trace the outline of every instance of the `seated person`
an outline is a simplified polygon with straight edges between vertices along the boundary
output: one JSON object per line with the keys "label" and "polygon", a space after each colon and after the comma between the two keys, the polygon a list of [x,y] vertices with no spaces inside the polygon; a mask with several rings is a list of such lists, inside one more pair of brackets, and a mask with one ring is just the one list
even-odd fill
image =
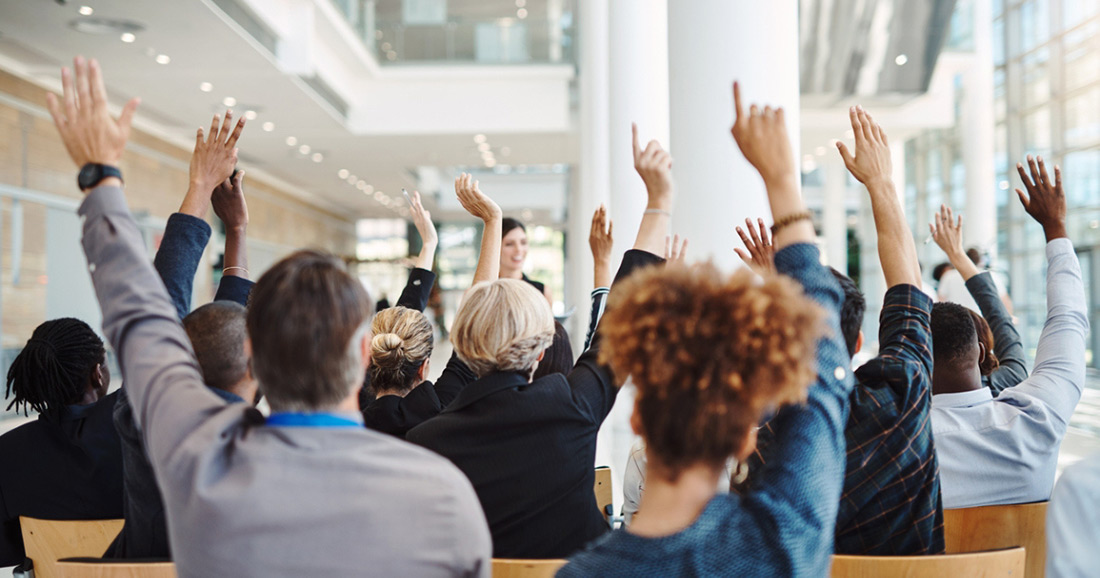
{"label": "seated person", "polygon": [[983,354],[970,316],[962,306],[949,303],[936,304],[932,316],[934,363],[932,424],[941,471],[944,508],[955,508],[1036,502],[1049,499],[1054,483],[1060,445],[1085,383],[1085,341],[1089,326],[1080,264],[1066,232],[1066,204],[1058,166],[1052,182],[1040,157],[1038,164],[1029,155],[1030,179],[1021,165],[1017,167],[1028,193],[1016,189],[1027,213],[1042,226],[1047,242],[1047,318],[1040,338],[1031,376],[1017,385],[1004,389],[996,398],[983,383],[979,365]]}
{"label": "seated person", "polygon": [[962,216],[955,219],[952,210],[943,204],[930,228],[934,240],[948,256],[981,314],[980,316],[968,307],[982,347],[982,357],[979,365],[983,385],[989,388],[994,398],[1005,389],[1016,385],[1027,378],[1026,360],[1021,338],[1012,321],[1012,317],[1000,295],[992,273],[978,268],[971,256],[962,249]]}
{"label": "seated person", "polygon": [[538,364],[532,379],[533,381],[552,374],[568,374],[574,366],[574,359],[569,335],[565,327],[560,322],[554,321],[555,328],[554,335],[551,345],[547,348]]}
{"label": "seated person", "polygon": [[[648,270],[614,286],[597,338],[605,338],[601,358],[609,361],[618,379],[630,375],[638,389],[631,424],[645,441],[650,476],[636,518],[628,529],[614,532],[570,559],[557,576],[632,576],[739,575],[782,576],[821,575],[829,567],[837,505],[843,479],[844,423],[852,380],[838,323],[842,294],[834,279],[820,263],[813,227],[799,193],[798,173],[781,110],[752,108],[751,118],[743,112],[735,84],[736,122],[732,131],[743,153],[764,179],[775,223],[776,269],[787,277],[769,275],[762,281],[744,269],[730,276],[709,265]],[[716,487],[729,457],[744,459],[753,451],[756,425],[768,410],[805,400],[805,404],[780,413],[774,449],[777,463],[766,465],[746,494],[716,495]],[[636,248],[645,248],[646,220],[656,215],[645,214]],[[672,201],[654,207],[652,194],[650,206],[668,212]]]}
{"label": "seated person", "polygon": [[1046,522],[1047,553],[1046,558],[1046,577],[1051,578],[1074,578],[1094,575],[1100,566],[1100,551],[1097,547],[1100,542],[1100,454],[1096,454],[1066,469],[1060,477],[1051,497]]}
{"label": "seated person", "polygon": [[[363,427],[356,400],[369,363],[371,302],[361,283],[334,257],[311,251],[298,251],[276,263],[254,286],[247,315],[253,370],[274,413],[266,419],[248,404],[227,404],[207,389],[173,304],[147,258],[140,232],[127,208],[120,178],[108,177],[89,185],[79,211],[84,220],[82,241],[103,315],[105,333],[119,355],[126,388],[164,499],[175,564],[181,576],[260,576],[359,575],[366,569],[379,575],[412,576],[490,575],[490,536],[472,488],[461,472],[439,456]],[[91,99],[77,101],[68,71],[64,71],[65,109],[52,93],[47,98],[58,130],[75,164],[117,165],[121,159],[136,101],[127,104],[118,122],[109,117],[106,92],[97,62],[75,59],[76,82]]]}
{"label": "seated person", "polygon": [[46,519],[118,519],[123,513],[123,468],[118,436],[111,418],[119,392],[107,395],[110,379],[103,342],[87,324],[77,319],[63,318],[42,323],[13,361],[7,375],[5,396],[13,399],[6,407],[39,412],[38,419],[18,427],[0,436],[0,508],[0,567],[21,564],[26,556],[18,516]]}
{"label": "seated person", "polygon": [[[490,275],[491,283],[476,283],[464,298],[451,329],[456,356],[448,366],[467,366],[478,377],[438,416],[409,431],[407,439],[447,457],[467,475],[479,495],[492,535],[495,558],[559,558],[571,554],[609,530],[593,494],[596,436],[619,391],[607,367],[598,362],[599,337],[581,357],[568,375],[552,374],[533,381],[533,375],[554,335],[554,318],[544,296],[523,281]],[[488,262],[491,274],[496,272],[495,252],[484,245],[499,237],[491,233],[500,223],[500,209],[471,182],[458,181],[455,188],[466,209],[486,222],[479,269]],[[665,231],[649,232],[659,240],[651,254],[639,250],[626,254],[620,273],[622,277],[638,266],[658,262]],[[667,224],[667,213],[646,215],[657,225],[643,224],[643,231]],[[672,195],[670,191],[660,191],[662,198]],[[669,170],[654,166],[653,172]]]}

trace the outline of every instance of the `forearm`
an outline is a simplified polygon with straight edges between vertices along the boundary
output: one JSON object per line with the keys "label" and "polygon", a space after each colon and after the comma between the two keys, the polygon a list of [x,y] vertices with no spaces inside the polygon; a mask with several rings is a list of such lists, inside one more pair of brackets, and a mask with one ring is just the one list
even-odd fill
{"label": "forearm", "polygon": [[246,234],[246,228],[242,226],[238,228],[227,228],[226,232],[225,249],[223,265],[223,274],[245,278],[249,277],[248,268]]}
{"label": "forearm", "polygon": [[973,276],[966,283],[967,289],[978,305],[982,315],[988,323],[994,339],[994,352],[1002,367],[1006,369],[1011,368],[1013,377],[1018,376],[1017,383],[1027,376],[1021,337],[1012,322],[1011,317],[999,296],[991,275],[987,272]]}
{"label": "forearm", "polygon": [[179,209],[180,213],[190,215],[200,219],[205,219],[209,206],[211,194],[215,187],[207,185],[201,182],[191,182]]}
{"label": "forearm", "polygon": [[427,305],[436,278],[435,274],[428,270],[417,267],[411,270],[406,284],[396,304],[398,306],[423,312]]}
{"label": "forearm", "polygon": [[610,287],[612,279],[611,266],[610,258],[605,259],[601,258],[597,258],[595,261],[594,270],[594,288],[597,289],[603,287]]}
{"label": "forearm", "polygon": [[424,243],[420,252],[414,261],[414,267],[430,271],[432,270],[434,262],[434,256],[437,248],[437,244],[432,244]]}
{"label": "forearm", "polygon": [[192,215],[177,213],[169,217],[161,242],[154,259],[154,266],[164,285],[179,317],[184,317],[190,312],[194,278],[211,233],[209,225],[204,221]]}
{"label": "forearm", "polygon": [[887,287],[905,284],[921,287],[920,267],[915,244],[905,218],[901,204],[897,196],[893,183],[886,182],[867,184],[876,227],[879,256]]}
{"label": "forearm", "polygon": [[[804,212],[806,208],[799,191],[800,185],[795,174],[783,178],[773,179],[765,182],[771,211],[774,221],[793,215]],[[816,237],[816,233],[810,220],[804,219],[790,224],[775,231],[773,241],[776,250],[798,243],[813,243]]]}
{"label": "forearm", "polygon": [[479,258],[473,281],[474,285],[499,278],[502,229],[502,218],[495,217],[484,221]]}
{"label": "forearm", "polygon": [[948,259],[952,266],[957,270],[964,281],[968,281],[975,276],[982,273],[977,267],[963,251],[959,250],[953,250],[947,253]]}

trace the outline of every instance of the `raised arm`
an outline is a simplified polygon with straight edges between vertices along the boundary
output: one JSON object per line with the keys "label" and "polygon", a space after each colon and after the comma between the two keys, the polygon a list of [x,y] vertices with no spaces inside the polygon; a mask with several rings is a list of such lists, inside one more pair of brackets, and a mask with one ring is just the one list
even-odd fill
{"label": "raised arm", "polygon": [[433,265],[435,252],[438,245],[438,236],[429,211],[423,207],[419,193],[414,191],[413,196],[409,198],[413,220],[422,241],[421,250],[415,261],[406,284],[396,305],[423,312],[427,305],[436,276],[431,270]]}
{"label": "raised arm", "polygon": [[1035,160],[1029,155],[1030,179],[1020,164],[1018,170],[1028,193],[1016,189],[1027,213],[1042,226],[1047,242],[1047,317],[1039,341],[1031,377],[1015,387],[1004,390],[1000,397],[1028,396],[1040,400],[1050,408],[1057,418],[1054,422],[1063,433],[1081,395],[1085,380],[1085,340],[1089,329],[1084,288],[1079,261],[1066,232],[1066,202],[1061,180],[1061,170],[1056,165],[1054,181],[1050,180],[1042,159]]}
{"label": "raised arm", "polygon": [[244,171],[237,171],[233,176],[219,184],[212,197],[212,201],[215,213],[224,224],[226,237],[224,251],[223,274],[214,300],[233,301],[245,306],[254,283],[250,280],[247,257],[246,234],[249,218],[243,186]]}
{"label": "raised arm", "polygon": [[929,227],[932,237],[948,257],[952,265],[959,272],[992,332],[994,341],[994,352],[1000,365],[992,374],[983,378],[995,396],[1006,388],[1017,385],[1027,377],[1026,363],[1022,341],[989,273],[981,273],[964,251],[962,239],[962,216],[955,218],[951,209],[944,204]]}
{"label": "raised arm", "polygon": [[467,212],[481,220],[484,225],[478,262],[472,285],[499,278],[501,241],[502,235],[502,212],[497,204],[480,191],[478,184],[468,173],[462,173],[455,181],[456,193],[459,201]]}
{"label": "raised arm", "polygon": [[748,236],[740,226],[736,227],[736,231],[744,244],[746,249],[735,248],[735,251],[745,264],[760,276],[775,272],[775,266],[774,262],[775,248],[772,243],[763,219],[758,217],[756,227],[750,219],[746,218],[746,228],[749,232]]}
{"label": "raised arm", "polygon": [[878,240],[878,252],[887,287],[905,284],[917,287],[922,286],[919,262],[914,240],[906,220],[892,180],[892,161],[886,133],[861,107],[853,107],[850,111],[850,118],[855,138],[855,155],[851,153],[843,142],[836,143],[845,164],[850,173],[865,186],[870,196]]}
{"label": "raised arm", "polygon": [[603,314],[612,279],[611,275],[611,258],[613,246],[613,224],[607,217],[607,210],[602,204],[593,215],[589,241],[594,261],[594,288],[591,294],[592,305],[590,315],[590,321],[584,344],[584,351],[589,348],[597,330],[599,321]]}

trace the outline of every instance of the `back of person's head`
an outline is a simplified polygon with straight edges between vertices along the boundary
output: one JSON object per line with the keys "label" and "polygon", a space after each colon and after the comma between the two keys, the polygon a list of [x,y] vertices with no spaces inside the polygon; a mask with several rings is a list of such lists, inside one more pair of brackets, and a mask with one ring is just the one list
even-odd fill
{"label": "back of person's head", "polygon": [[675,481],[684,469],[697,465],[722,466],[730,456],[743,458],[754,447],[752,433],[766,411],[804,399],[815,374],[817,340],[825,334],[824,311],[803,293],[800,285],[785,277],[772,274],[761,283],[753,273],[743,269],[728,276],[709,263],[689,268],[652,267],[630,277],[612,292],[600,329],[604,339],[599,361],[610,365],[617,381],[631,377],[636,387],[634,427],[646,442],[649,457],[661,461],[661,472]]}
{"label": "back of person's head", "polygon": [[977,332],[969,309],[959,304],[948,302],[938,302],[933,305],[931,317],[931,328],[933,344],[934,365],[954,369],[966,369],[972,365],[977,366],[980,355]]}
{"label": "back of person's head", "polygon": [[866,304],[864,296],[851,278],[830,267],[830,271],[841,286],[844,294],[844,300],[840,313],[840,324],[850,358],[855,355],[866,308]]}
{"label": "back of person's head", "polygon": [[423,312],[399,306],[382,310],[375,315],[371,327],[372,332],[370,377],[371,387],[376,392],[394,392],[404,395],[418,384],[418,372],[431,355],[434,343],[431,323]]}
{"label": "back of person's head", "polygon": [[994,352],[995,341],[990,327],[985,319],[979,314],[971,309],[967,309],[974,323],[977,337],[979,344],[984,348],[985,354],[981,359],[979,366],[982,376],[988,376],[999,367],[999,361]]}
{"label": "back of person's head", "polygon": [[552,344],[554,333],[554,319],[545,297],[526,282],[514,279],[498,279],[476,285],[468,291],[456,315],[452,329],[452,337],[456,354],[479,377],[495,372],[521,372],[529,375],[538,357]]}
{"label": "back of person's head", "polygon": [[502,237],[507,235],[511,231],[517,228],[526,231],[525,225],[519,220],[509,217],[502,218]]}
{"label": "back of person's head", "polygon": [[979,249],[975,247],[971,247],[966,250],[966,254],[968,258],[972,261],[972,263],[978,266],[982,265],[983,258],[983,254]]}
{"label": "back of person's head", "polygon": [[238,303],[227,301],[216,301],[197,308],[183,319],[183,325],[193,346],[205,383],[211,387],[236,393],[235,388],[248,374],[248,360],[244,348],[244,343],[248,336],[246,322],[246,309]]}
{"label": "back of person's head", "polygon": [[65,406],[79,403],[90,387],[105,389],[110,379],[106,369],[105,348],[103,342],[87,324],[75,318],[62,318],[44,322],[35,329],[31,337],[12,363],[7,374],[6,397],[14,397],[7,407],[28,413],[28,409],[53,417],[59,416]]}
{"label": "back of person's head", "polygon": [[318,251],[304,250],[292,254],[277,263],[259,279],[253,288],[247,313],[247,325],[252,347],[253,370],[274,411],[315,411],[333,408],[361,387],[365,375],[364,358],[361,341],[369,329],[372,304],[362,284],[345,271],[344,263],[332,256]]}
{"label": "back of person's head", "polygon": [[933,280],[938,283],[946,272],[952,268],[949,262],[944,262],[935,266],[932,273]]}
{"label": "back of person's head", "polygon": [[532,379],[536,379],[553,374],[569,374],[573,368],[575,362],[568,332],[562,324],[555,321],[555,331],[552,343],[545,351],[543,359],[539,362]]}

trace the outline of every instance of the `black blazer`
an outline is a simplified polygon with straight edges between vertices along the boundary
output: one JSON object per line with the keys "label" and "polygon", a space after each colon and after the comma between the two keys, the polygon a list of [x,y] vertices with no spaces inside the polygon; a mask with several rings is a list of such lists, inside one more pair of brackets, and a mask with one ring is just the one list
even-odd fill
{"label": "black blazer", "polygon": [[[618,389],[608,368],[597,363],[600,339],[598,333],[591,348],[583,354],[568,377],[556,373],[528,383],[526,375],[504,372],[489,374],[466,386],[440,414],[407,432],[407,440],[445,455],[467,475],[476,490],[488,520],[494,544],[494,558],[565,558],[609,529],[598,509],[593,492],[596,437],[600,426],[614,404]],[[621,279],[638,267],[664,261],[641,250],[626,253],[617,278]],[[453,357],[448,367],[462,362]]]}
{"label": "black blazer", "polygon": [[25,556],[18,516],[46,519],[117,519],[123,516],[123,476],[121,444],[113,423],[112,414],[119,393],[117,391],[88,406],[69,406],[59,420],[42,415],[35,421],[22,425],[0,437],[0,540],[0,567],[22,564]]}

